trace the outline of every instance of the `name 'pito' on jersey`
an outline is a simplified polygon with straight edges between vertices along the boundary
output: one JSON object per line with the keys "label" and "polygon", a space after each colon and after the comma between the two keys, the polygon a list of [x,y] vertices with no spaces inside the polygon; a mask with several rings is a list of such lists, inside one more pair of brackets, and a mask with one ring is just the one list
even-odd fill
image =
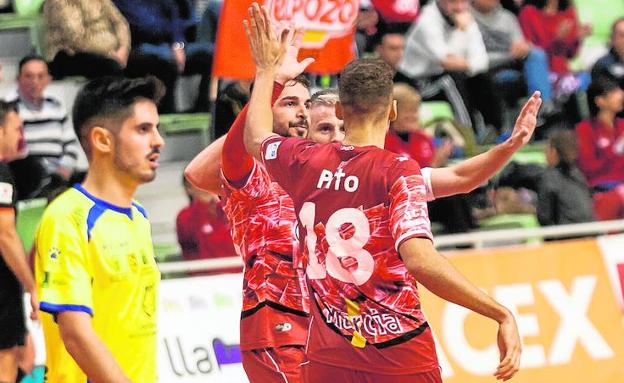
{"label": "name 'pito' on jersey", "polygon": [[357,191],[360,181],[358,177],[354,175],[347,175],[344,171],[342,167],[345,163],[344,161],[335,172],[327,169],[322,170],[315,188],[319,189],[336,190],[334,191],[344,190],[351,193]]}

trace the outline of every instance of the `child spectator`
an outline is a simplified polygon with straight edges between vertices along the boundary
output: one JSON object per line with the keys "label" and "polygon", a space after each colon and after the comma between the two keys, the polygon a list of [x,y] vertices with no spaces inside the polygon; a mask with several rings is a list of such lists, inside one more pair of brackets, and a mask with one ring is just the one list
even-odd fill
{"label": "child spectator", "polygon": [[583,175],[577,166],[578,148],[575,136],[572,131],[560,129],[552,132],[545,150],[548,166],[538,184],[538,199],[537,214],[538,220],[542,226],[588,222],[593,220],[592,201],[589,189]]}

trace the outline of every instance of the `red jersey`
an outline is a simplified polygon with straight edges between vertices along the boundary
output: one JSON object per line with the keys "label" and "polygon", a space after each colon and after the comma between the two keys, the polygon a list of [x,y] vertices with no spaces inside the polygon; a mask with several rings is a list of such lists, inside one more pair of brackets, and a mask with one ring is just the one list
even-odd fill
{"label": "red jersey", "polygon": [[594,187],[600,185],[615,185],[624,182],[624,119],[616,118],[613,129],[608,127],[600,121],[594,119],[581,121],[576,127],[576,134],[579,150],[578,164],[587,179],[589,186]]}
{"label": "red jersey", "polygon": [[426,201],[426,188],[417,162],[373,146],[356,147],[337,144],[318,145],[305,140],[272,136],[263,143],[263,156],[267,170],[293,199],[300,226],[300,238],[305,238],[303,255],[311,297],[311,318],[308,358],[318,362],[378,373],[402,375],[433,370],[438,367],[432,335],[421,309],[416,280],[407,270],[397,250],[402,241],[415,237],[431,238]]}
{"label": "red jersey", "polygon": [[[236,256],[232,241],[230,234],[230,230],[225,215],[219,202],[211,202],[207,203],[199,200],[194,200],[179,212],[176,221],[176,228],[178,240],[182,251],[182,255],[185,260],[192,260]],[[225,272],[236,272],[240,271],[240,267],[234,267],[210,272],[192,273],[200,275],[207,275]]]}
{"label": "red jersey", "polygon": [[239,189],[231,185],[222,177],[225,193],[224,210],[230,222],[233,242],[244,261],[243,298],[243,307],[241,317],[240,338],[241,350],[247,350],[277,347],[287,345],[305,345],[309,322],[309,298],[301,267],[295,267],[293,261],[298,245],[294,233],[296,219],[292,200],[277,183],[272,182],[264,166],[254,161],[254,167],[245,185]]}
{"label": "red jersey", "polygon": [[432,138],[422,131],[418,131],[410,132],[408,136],[408,141],[404,141],[399,135],[392,131],[389,131],[386,136],[385,143],[385,149],[398,154],[403,155],[415,160],[422,167],[428,167],[432,165],[435,155],[435,146]]}
{"label": "red jersey", "polygon": [[[570,72],[568,63],[569,59],[573,58],[576,54],[580,45],[579,30],[579,22],[577,18],[575,8],[571,5],[565,10],[550,14],[532,5],[524,5],[518,17],[523,32],[528,41],[545,50],[549,58],[549,67],[552,72],[559,74],[566,74]],[[571,27],[566,36],[562,40],[555,37],[559,28],[564,23],[570,23]]]}

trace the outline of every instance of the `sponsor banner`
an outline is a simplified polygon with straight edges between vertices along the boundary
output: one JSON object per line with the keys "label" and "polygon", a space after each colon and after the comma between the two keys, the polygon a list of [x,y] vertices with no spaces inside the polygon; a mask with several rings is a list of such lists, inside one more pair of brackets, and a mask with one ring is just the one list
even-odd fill
{"label": "sponsor banner", "polygon": [[605,236],[598,238],[598,243],[601,249],[603,258],[616,299],[622,311],[624,312],[624,235],[615,235],[611,236]]}
{"label": "sponsor banner", "polygon": [[[359,8],[359,0],[265,0],[264,3],[275,26],[292,25],[306,29],[299,58],[313,57],[316,61],[308,67],[308,71],[315,73],[337,73],[350,61],[355,58],[353,46],[354,42],[354,26]],[[248,9],[255,0],[225,0],[220,16],[215,48],[213,75],[220,77],[243,79],[253,78],[255,71],[248,42],[241,22],[248,16]]]}
{"label": "sponsor banner", "polygon": [[160,382],[168,383],[187,382],[243,383],[248,381],[242,367],[239,343],[239,326],[242,301],[242,274],[224,274],[215,276],[168,280],[161,281],[160,292],[158,362]]}
{"label": "sponsor banner", "polygon": [[[454,265],[481,288],[514,312],[518,321],[520,334],[524,344],[520,371],[513,381],[517,383],[577,382],[608,383],[624,382],[624,329],[607,272],[602,261],[597,240],[583,240],[551,243],[538,247],[525,247],[459,252],[451,258]],[[496,339],[497,327],[496,323],[459,306],[444,301],[421,288],[423,307],[436,336],[439,356],[445,382],[452,383],[492,382],[494,372],[499,361]]]}

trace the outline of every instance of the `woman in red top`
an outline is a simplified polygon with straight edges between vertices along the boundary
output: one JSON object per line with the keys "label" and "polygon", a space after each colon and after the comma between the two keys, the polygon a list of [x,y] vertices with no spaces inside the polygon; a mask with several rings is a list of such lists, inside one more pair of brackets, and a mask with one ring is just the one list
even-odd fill
{"label": "woman in red top", "polygon": [[534,45],[543,49],[549,57],[549,64],[555,86],[555,93],[568,95],[580,88],[585,89],[589,80],[589,75],[570,76],[569,60],[576,56],[582,39],[592,31],[590,26],[580,24],[574,7],[569,0],[532,0],[526,1],[519,15],[519,21],[525,37]]}
{"label": "woman in red top", "polygon": [[624,91],[619,87],[618,83],[608,78],[598,78],[588,87],[587,96],[591,114],[591,118],[580,122],[576,127],[576,132],[579,149],[578,163],[589,184],[596,192],[594,196],[596,214],[599,219],[614,219],[624,216],[624,119],[615,116],[624,109]]}

